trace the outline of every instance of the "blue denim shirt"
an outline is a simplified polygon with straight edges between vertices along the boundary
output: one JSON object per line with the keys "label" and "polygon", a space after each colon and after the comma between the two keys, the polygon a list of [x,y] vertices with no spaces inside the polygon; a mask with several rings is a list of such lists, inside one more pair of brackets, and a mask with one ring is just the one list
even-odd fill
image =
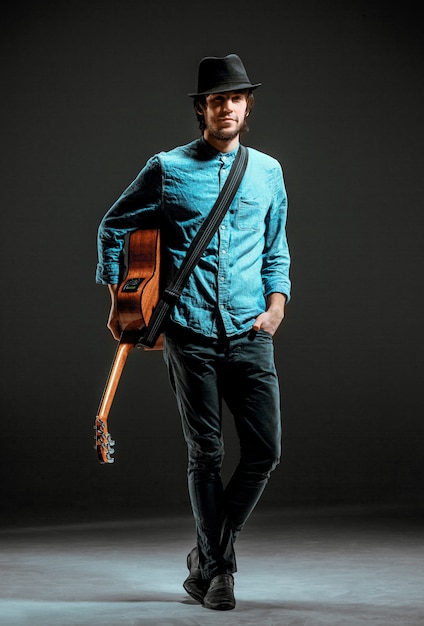
{"label": "blue denim shirt", "polygon": [[[249,160],[247,169],[238,191],[224,219],[196,267],[171,315],[173,322],[209,337],[217,337],[217,324],[223,323],[227,336],[233,336],[248,331],[256,317],[266,309],[266,297],[273,292],[281,292],[290,298],[289,253],[286,235],[287,198],[280,164],[275,159],[249,147]],[[212,207],[226,179],[237,150],[229,153],[220,153],[201,138],[186,145],[153,156],[131,184],[105,215],[99,226],[98,237],[98,262],[96,280],[102,284],[116,284],[122,280],[124,271],[123,256],[125,235],[139,228],[160,227],[162,244],[168,253],[168,270],[170,276],[176,271],[200,225]]]}

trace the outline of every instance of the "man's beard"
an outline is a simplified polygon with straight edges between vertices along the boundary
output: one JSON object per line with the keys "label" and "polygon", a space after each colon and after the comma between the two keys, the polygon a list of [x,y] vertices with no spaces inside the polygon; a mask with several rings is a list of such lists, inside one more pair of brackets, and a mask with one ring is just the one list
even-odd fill
{"label": "man's beard", "polygon": [[244,131],[245,127],[245,119],[241,123],[239,122],[235,128],[231,128],[225,129],[219,128],[214,125],[210,125],[208,128],[210,135],[220,140],[230,141],[236,138],[240,133]]}

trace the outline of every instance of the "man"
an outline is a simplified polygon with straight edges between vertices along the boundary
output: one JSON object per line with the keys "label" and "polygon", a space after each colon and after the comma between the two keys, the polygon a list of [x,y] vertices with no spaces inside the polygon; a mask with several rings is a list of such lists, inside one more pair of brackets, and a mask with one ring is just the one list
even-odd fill
{"label": "man", "polygon": [[[226,611],[235,607],[233,574],[237,571],[234,542],[259,499],[273,470],[279,462],[281,449],[280,403],[279,388],[273,353],[273,337],[284,316],[285,305],[290,296],[289,255],[285,229],[287,202],[281,167],[275,159],[250,148],[248,166],[238,191],[220,226],[193,272],[165,327],[164,357],[176,397],[188,450],[188,487],[197,534],[196,544],[187,557],[189,575],[183,584],[186,591],[206,608]],[[253,92],[261,83],[252,84],[239,57],[233,54],[223,57],[206,57],[200,61],[197,91],[191,95],[202,132],[200,139],[152,157],[134,181],[105,215],[99,227],[97,282],[109,285],[112,300],[108,326],[117,341],[121,334],[116,303],[117,286],[122,279],[122,253],[124,238],[128,232],[154,224],[160,226],[162,243],[169,258],[170,276],[179,267],[191,241],[222,188],[239,147],[240,134],[247,130],[246,120],[253,106]],[[225,489],[220,474],[224,451],[221,426],[221,410],[223,400],[233,414],[240,442],[240,461]]]}

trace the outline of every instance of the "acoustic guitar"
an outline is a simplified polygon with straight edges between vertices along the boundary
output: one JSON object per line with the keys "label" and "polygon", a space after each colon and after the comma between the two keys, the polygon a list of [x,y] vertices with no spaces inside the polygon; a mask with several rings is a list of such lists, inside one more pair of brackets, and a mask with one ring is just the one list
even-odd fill
{"label": "acoustic guitar", "polygon": [[[108,430],[108,417],[124,366],[129,353],[133,347],[137,345],[143,330],[148,324],[153,311],[159,299],[160,293],[160,233],[158,229],[136,230],[130,234],[128,249],[128,269],[126,277],[119,286],[117,298],[118,314],[122,332],[102,396],[95,422],[95,447],[100,463],[105,464],[114,462],[113,456],[115,443]],[[160,349],[163,341],[161,336],[153,349]]]}

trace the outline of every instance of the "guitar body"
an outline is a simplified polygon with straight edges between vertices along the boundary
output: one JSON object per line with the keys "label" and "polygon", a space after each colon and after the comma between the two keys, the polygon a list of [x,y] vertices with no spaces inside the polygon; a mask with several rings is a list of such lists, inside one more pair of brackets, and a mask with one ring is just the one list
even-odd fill
{"label": "guitar body", "polygon": [[146,230],[137,230],[130,235],[128,253],[128,273],[118,289],[118,315],[123,332],[140,331],[148,324],[154,308],[159,300],[160,286],[160,232],[156,228]]}
{"label": "guitar body", "polygon": [[[128,272],[118,289],[118,314],[122,332],[98,410],[94,427],[95,431],[95,448],[101,463],[113,463],[114,442],[109,434],[107,422],[110,410],[128,354],[139,340],[142,332],[149,322],[153,311],[159,299],[160,291],[160,233],[158,229],[135,230],[129,237],[128,258]],[[161,337],[156,344],[160,350]]]}

